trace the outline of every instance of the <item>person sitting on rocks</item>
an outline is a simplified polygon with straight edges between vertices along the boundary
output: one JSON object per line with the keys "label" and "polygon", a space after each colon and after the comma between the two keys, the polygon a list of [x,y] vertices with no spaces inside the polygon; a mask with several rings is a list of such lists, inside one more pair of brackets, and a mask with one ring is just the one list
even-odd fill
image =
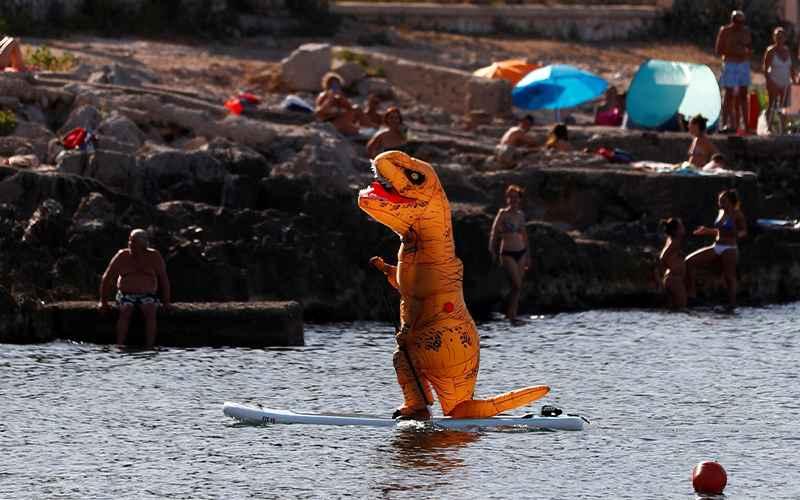
{"label": "person sitting on rocks", "polygon": [[379,110],[381,99],[377,94],[372,93],[368,95],[364,109],[361,118],[361,125],[368,128],[379,128],[383,121],[383,116]]}
{"label": "person sitting on rocks", "polygon": [[519,158],[526,148],[531,149],[538,147],[534,138],[527,134],[534,122],[532,115],[527,115],[521,119],[517,125],[508,129],[502,137],[495,151],[496,157],[500,163],[509,166],[513,166]]}
{"label": "person sitting on rocks", "polygon": [[662,222],[662,227],[667,236],[667,240],[659,258],[658,270],[656,278],[658,288],[665,290],[668,296],[670,308],[675,309],[682,309],[686,307],[687,301],[687,296],[685,280],[685,264],[682,246],[686,232],[683,224],[680,218],[670,218]]}
{"label": "person sitting on rocks", "polygon": [[709,172],[715,172],[728,169],[727,159],[720,153],[716,153],[712,155],[710,160],[707,164],[703,166],[702,170]]}
{"label": "person sitting on rocks", "polygon": [[407,143],[407,132],[406,128],[403,124],[403,119],[401,113],[397,107],[391,107],[383,114],[383,127],[371,138],[367,144],[367,153],[370,158],[374,158],[379,154],[385,151],[399,149]]}
{"label": "person sitting on rocks", "polygon": [[342,91],[343,85],[343,80],[341,76],[336,73],[330,72],[322,78],[322,86],[323,90],[316,99],[315,112],[316,117],[322,121],[326,121],[331,122],[338,131],[345,135],[357,135],[359,131],[360,112],[344,95]]}
{"label": "person sitting on rocks", "polygon": [[605,100],[597,109],[595,113],[595,124],[605,126],[621,126],[625,109],[625,101],[624,97],[620,95],[615,86],[610,86],[605,93]]}
{"label": "person sitting on rocks", "polygon": [[119,309],[119,315],[116,327],[116,340],[118,345],[123,345],[126,339],[130,322],[135,306],[139,307],[145,319],[146,346],[150,348],[154,345],[156,336],[156,314],[159,303],[157,292],[160,291],[162,303],[165,308],[170,308],[171,294],[170,284],[166,271],[166,265],[160,253],[156,250],[148,247],[147,233],[141,229],[135,229],[129,235],[128,248],[120,250],[111,260],[101,280],[99,309],[103,311],[108,310],[109,306],[107,298],[111,282],[116,280],[117,292],[116,298]]}
{"label": "person sitting on rocks", "polygon": [[20,44],[18,39],[10,37],[3,37],[0,41],[0,71],[9,68],[16,71],[20,71],[24,69],[24,65],[22,53],[20,48]]}
{"label": "person sitting on rocks", "polygon": [[549,150],[559,151],[563,152],[572,150],[572,146],[569,142],[568,129],[566,124],[561,123],[554,126],[549,133],[544,147]]}
{"label": "person sitting on rocks", "polygon": [[716,147],[709,138],[706,132],[707,119],[700,115],[696,115],[689,121],[689,132],[694,138],[688,151],[688,162],[698,168],[704,167],[718,151]]}

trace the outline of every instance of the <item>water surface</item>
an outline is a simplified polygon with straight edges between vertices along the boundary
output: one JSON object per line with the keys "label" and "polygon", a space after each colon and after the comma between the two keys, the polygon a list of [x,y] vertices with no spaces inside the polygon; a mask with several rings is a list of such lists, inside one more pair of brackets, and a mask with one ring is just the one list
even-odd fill
{"label": "water surface", "polygon": [[526,326],[512,329],[500,321],[480,325],[483,349],[477,396],[489,395],[526,385],[546,383],[554,389],[542,402],[555,404],[593,420],[583,432],[416,432],[408,430],[306,426],[255,427],[237,424],[220,413],[223,401],[258,402],[277,408],[388,415],[401,400],[392,369],[392,325],[369,323],[306,326],[307,347],[280,349],[168,349],[155,352],[122,352],[112,347],[61,342],[26,346],[0,345],[0,498],[253,498],[463,498],[610,499],[693,498],[689,477],[694,462],[717,458],[729,471],[728,499],[800,499],[800,486],[796,485],[800,406],[797,364],[800,303],[759,309],[743,309],[731,316],[708,311],[685,314],[639,311],[598,311],[533,318]]}

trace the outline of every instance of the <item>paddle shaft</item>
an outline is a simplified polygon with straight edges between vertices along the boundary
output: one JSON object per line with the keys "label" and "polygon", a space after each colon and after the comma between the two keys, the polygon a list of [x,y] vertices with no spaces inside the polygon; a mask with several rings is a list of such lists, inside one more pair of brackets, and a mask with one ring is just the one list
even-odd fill
{"label": "paddle shaft", "polygon": [[398,347],[398,348],[404,355],[418,388],[423,399],[427,405],[432,405],[432,402],[428,401],[428,399],[420,378],[419,378],[412,360],[408,352],[403,345]]}
{"label": "paddle shaft", "polygon": [[[421,380],[418,375],[413,362],[408,352],[405,347],[398,344],[398,350],[402,352],[403,354],[418,388],[423,399],[427,405],[432,405],[434,402],[429,401],[424,390]],[[393,308],[389,305],[389,300],[386,293],[382,294],[385,307],[391,312],[393,312]],[[395,321],[395,331],[399,330],[399,326]]]}

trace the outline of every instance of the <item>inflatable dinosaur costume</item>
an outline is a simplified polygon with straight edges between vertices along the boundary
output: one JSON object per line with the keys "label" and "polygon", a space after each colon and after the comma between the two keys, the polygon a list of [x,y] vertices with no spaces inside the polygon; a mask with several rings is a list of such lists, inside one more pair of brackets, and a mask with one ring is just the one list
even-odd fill
{"label": "inflatable dinosaur costume", "polygon": [[404,405],[398,409],[398,415],[419,417],[428,413],[427,406],[433,402],[431,385],[436,392],[444,414],[456,418],[485,418],[535,401],[549,392],[548,386],[526,387],[484,400],[473,399],[479,366],[479,338],[476,327],[465,305],[462,288],[463,267],[455,252],[449,201],[432,166],[398,151],[387,151],[373,159],[373,169],[377,180],[359,193],[358,206],[376,220],[393,230],[401,239],[397,266],[388,265],[379,257],[372,257],[371,263],[386,274],[388,282],[401,293],[400,314],[401,324],[396,337],[398,346],[394,356],[394,364],[404,396]]}

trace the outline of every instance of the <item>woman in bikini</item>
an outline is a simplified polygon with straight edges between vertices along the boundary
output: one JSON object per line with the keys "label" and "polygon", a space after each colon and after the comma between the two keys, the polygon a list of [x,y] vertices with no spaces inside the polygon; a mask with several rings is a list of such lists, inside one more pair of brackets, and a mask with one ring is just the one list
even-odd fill
{"label": "woman in bikini", "polygon": [[719,152],[706,133],[707,119],[700,115],[696,115],[689,121],[689,132],[694,138],[688,151],[688,162],[700,169],[708,163],[713,155]]}
{"label": "woman in bikini", "polygon": [[663,288],[667,292],[670,309],[682,309],[686,307],[687,297],[685,279],[685,265],[682,247],[686,231],[680,218],[670,218],[662,222],[662,227],[668,238],[659,258],[658,271],[656,278],[659,289]]}
{"label": "woman in bikini", "polygon": [[[766,84],[768,95],[768,104],[766,116],[769,132],[773,132],[772,125],[775,113],[788,105],[788,100],[791,83],[795,78],[795,72],[792,66],[792,60],[789,48],[785,44],[786,35],[783,28],[779,27],[773,31],[773,44],[766,49],[763,60],[763,71],[766,77]],[[779,113],[781,122],[781,133],[785,128],[785,117],[784,113]]]}
{"label": "woman in bikini", "polygon": [[690,300],[696,297],[695,275],[698,268],[705,268],[721,264],[722,274],[728,293],[729,309],[736,308],[738,247],[737,241],[747,236],[746,220],[740,208],[740,204],[737,192],[731,189],[720,192],[718,199],[718,215],[713,228],[700,226],[692,233],[697,236],[715,236],[715,244],[696,251],[686,258],[687,295]]}
{"label": "woman in bikini", "polygon": [[526,218],[521,208],[521,197],[524,192],[522,188],[516,185],[510,185],[506,190],[506,207],[499,210],[492,226],[489,244],[489,249],[493,262],[499,262],[504,268],[509,277],[511,284],[511,291],[506,311],[506,317],[515,326],[522,323],[517,317],[518,307],[524,275],[529,269],[531,264],[526,226]]}

